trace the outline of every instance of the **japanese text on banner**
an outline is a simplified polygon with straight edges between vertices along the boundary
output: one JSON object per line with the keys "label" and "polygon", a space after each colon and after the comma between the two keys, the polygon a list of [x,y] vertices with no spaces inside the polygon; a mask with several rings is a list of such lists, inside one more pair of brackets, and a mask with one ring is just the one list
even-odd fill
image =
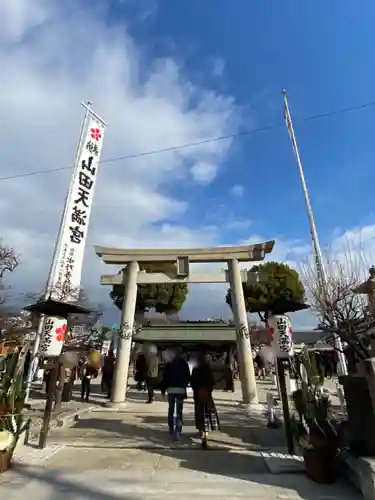
{"label": "japanese text on banner", "polygon": [[91,208],[93,199],[96,180],[105,127],[91,114],[88,119],[88,124],[81,143],[76,166],[67,205],[58,252],[54,268],[54,275],[51,282],[51,297],[57,300],[70,301],[76,300],[79,294],[85,246]]}

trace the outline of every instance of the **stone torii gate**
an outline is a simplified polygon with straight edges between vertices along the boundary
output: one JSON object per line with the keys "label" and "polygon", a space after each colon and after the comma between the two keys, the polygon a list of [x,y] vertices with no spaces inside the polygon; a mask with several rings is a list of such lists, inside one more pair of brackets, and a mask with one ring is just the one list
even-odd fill
{"label": "stone torii gate", "polygon": [[[258,399],[249,332],[242,282],[252,279],[248,272],[240,269],[239,262],[259,261],[263,260],[266,254],[271,253],[275,241],[269,241],[263,243],[243,246],[190,249],[123,249],[95,246],[95,253],[107,264],[127,266],[122,273],[115,275],[102,275],[100,284],[107,285],[124,284],[125,288],[123,307],[121,317],[120,333],[111,399],[113,406],[125,402],[135,313],[138,284],[161,283],[222,283],[229,282],[232,293],[232,307],[236,326],[237,348],[243,402],[247,404],[258,403]],[[156,263],[171,262],[176,263],[176,271],[174,275],[159,273],[148,273],[140,270],[139,264]],[[205,274],[190,274],[190,264],[199,263],[217,263],[226,262],[229,269]]]}

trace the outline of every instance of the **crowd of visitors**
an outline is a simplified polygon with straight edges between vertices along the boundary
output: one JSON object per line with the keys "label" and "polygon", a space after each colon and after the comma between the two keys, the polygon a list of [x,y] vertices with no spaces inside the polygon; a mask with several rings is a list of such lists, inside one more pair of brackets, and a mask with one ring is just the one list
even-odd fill
{"label": "crowd of visitors", "polygon": [[[214,389],[218,382],[223,382],[222,388],[226,391],[234,391],[234,381],[238,376],[238,369],[236,358],[228,353],[224,354],[182,353],[179,349],[165,351],[159,354],[155,346],[151,346],[147,349],[134,352],[131,361],[137,391],[147,391],[147,404],[152,404],[155,397],[155,390],[160,391],[162,395],[168,401],[168,409],[166,419],[170,435],[178,442],[182,434],[184,404],[190,390],[193,396],[195,425],[200,437],[203,449],[207,447],[208,433],[219,428],[220,424],[213,396]],[[111,398],[115,364],[115,353],[111,350],[106,354],[101,356],[98,352],[90,351],[82,357],[77,367],[75,376],[81,379],[81,399],[89,402],[91,387],[91,381],[99,376],[101,369],[101,389],[107,398]],[[273,372],[275,367],[275,360],[272,350],[269,346],[264,345],[254,349],[252,353],[254,364],[258,378],[263,380]],[[316,352],[315,357],[318,369],[322,375],[328,378],[332,376],[334,369],[329,356],[321,352]]]}

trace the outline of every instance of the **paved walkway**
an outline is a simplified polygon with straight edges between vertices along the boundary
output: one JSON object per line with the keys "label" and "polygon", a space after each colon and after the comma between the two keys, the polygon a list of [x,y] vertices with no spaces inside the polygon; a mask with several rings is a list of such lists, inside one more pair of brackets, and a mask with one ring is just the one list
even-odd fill
{"label": "paved walkway", "polygon": [[[80,396],[80,383],[77,381],[74,388],[73,397],[70,402],[62,402],[60,411],[53,413],[50,424],[52,428],[68,425],[74,416],[86,411],[88,409],[88,405],[82,402]],[[34,383],[32,389],[28,403],[30,407],[25,410],[25,417],[31,419],[31,434],[38,434],[42,425],[44,410],[46,402],[46,395],[39,383]],[[95,381],[95,387],[99,388],[100,387],[97,381]]]}
{"label": "paved walkway", "polygon": [[[119,498],[133,500],[177,498],[183,500],[194,498],[209,500],[252,498],[250,499],[269,499],[284,498],[314,500],[323,499],[357,500],[361,496],[347,484],[318,485],[309,481],[301,471],[301,462],[276,453],[285,451],[283,430],[270,430],[265,427],[266,420],[261,410],[253,411],[251,415],[238,403],[239,394],[217,392],[216,399],[221,421],[221,432],[212,434],[210,450],[204,451],[200,449],[193,423],[193,401],[188,400],[185,407],[184,435],[181,444],[172,443],[167,432],[166,419],[166,403],[159,398],[152,406],[145,404],[146,394],[129,391],[127,404],[117,412],[103,407],[103,398],[97,394],[93,399],[97,406],[77,421],[71,429],[53,429],[50,434],[49,444],[45,450],[25,449],[18,454],[14,470],[0,476],[0,497],[9,500],[24,500],[25,496],[42,500],[59,500],[65,498],[100,500],[115,500]],[[260,383],[260,398],[264,401],[268,384]]]}

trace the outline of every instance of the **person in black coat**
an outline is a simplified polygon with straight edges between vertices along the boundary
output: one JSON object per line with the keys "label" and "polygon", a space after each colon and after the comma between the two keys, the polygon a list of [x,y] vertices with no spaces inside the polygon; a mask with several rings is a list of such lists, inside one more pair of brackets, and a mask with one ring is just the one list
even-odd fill
{"label": "person in black coat", "polygon": [[215,404],[212,395],[214,387],[214,380],[211,368],[202,353],[198,359],[198,365],[193,369],[191,377],[191,385],[194,397],[195,421],[195,426],[199,432],[202,443],[202,448],[207,448],[208,432],[216,430],[220,428],[219,420]]}

